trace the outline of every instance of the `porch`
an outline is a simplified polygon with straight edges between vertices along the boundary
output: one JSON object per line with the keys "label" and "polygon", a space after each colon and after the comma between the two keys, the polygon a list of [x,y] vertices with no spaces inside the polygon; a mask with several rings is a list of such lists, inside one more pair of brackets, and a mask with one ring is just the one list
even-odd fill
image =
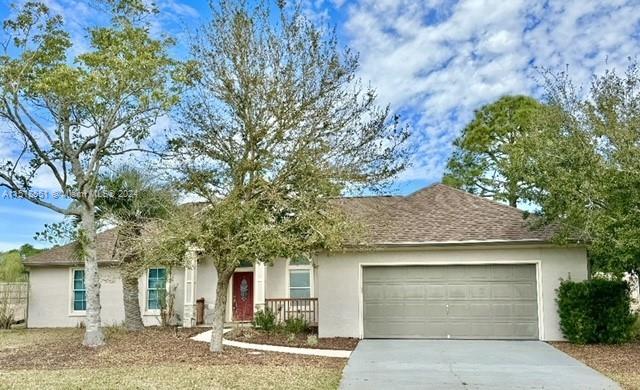
{"label": "porch", "polygon": [[[318,303],[313,262],[303,259],[292,261],[280,259],[271,264],[258,263],[252,264],[246,263],[239,266],[231,278],[227,294],[227,303],[225,323],[248,323],[252,321],[256,311],[268,309],[274,313],[278,322],[283,322],[291,318],[304,318],[311,326],[318,327]],[[213,323],[213,311],[215,304],[215,292],[217,281],[217,271],[205,256],[189,253],[189,266],[184,268],[184,289],[183,300],[182,323],[184,327],[205,326]]]}

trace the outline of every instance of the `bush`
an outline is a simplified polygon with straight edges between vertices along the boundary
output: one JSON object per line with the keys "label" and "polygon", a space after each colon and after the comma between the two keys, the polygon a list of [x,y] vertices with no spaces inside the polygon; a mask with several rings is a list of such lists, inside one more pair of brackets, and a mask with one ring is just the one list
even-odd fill
{"label": "bush", "polygon": [[277,326],[275,313],[267,308],[266,309],[257,311],[254,315],[253,326],[268,332],[273,331]]}
{"label": "bush", "polygon": [[0,329],[10,329],[12,325],[15,321],[14,320],[14,315],[12,311],[6,308],[3,308],[1,304],[0,305]]}
{"label": "bush", "polygon": [[628,341],[632,336],[632,329],[635,318],[631,311],[629,289],[627,282],[619,280],[592,279],[583,282],[563,281],[557,291],[558,312],[560,319],[560,327],[564,335],[570,342],[579,344],[598,343],[606,343],[610,344]]}
{"label": "bush", "polygon": [[640,313],[636,313],[635,318],[634,324],[633,324],[631,333],[631,337],[633,340],[640,341]]}
{"label": "bush", "polygon": [[318,337],[315,335],[308,335],[307,338],[307,342],[306,340],[307,345],[312,346],[317,346],[318,344]]}
{"label": "bush", "polygon": [[293,317],[295,318],[290,318],[285,321],[284,328],[287,333],[298,335],[298,334],[302,334],[308,332],[309,328],[308,322],[305,318],[301,317]]}
{"label": "bush", "polygon": [[9,293],[10,292],[6,291],[0,295],[0,329],[10,329],[12,325],[15,321],[14,312],[9,302]]}

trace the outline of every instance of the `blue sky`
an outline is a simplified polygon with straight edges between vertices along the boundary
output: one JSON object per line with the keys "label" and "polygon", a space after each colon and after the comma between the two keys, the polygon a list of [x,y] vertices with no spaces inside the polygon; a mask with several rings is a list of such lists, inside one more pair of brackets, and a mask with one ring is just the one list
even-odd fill
{"label": "blue sky", "polygon": [[[412,166],[398,178],[394,192],[406,193],[441,179],[444,165],[451,151],[451,142],[473,115],[473,111],[505,94],[541,94],[537,82],[538,68],[543,67],[558,71],[568,68],[576,84],[585,85],[593,74],[610,67],[623,71],[630,57],[637,57],[640,47],[640,2],[636,0],[568,0],[546,1],[520,0],[464,0],[456,1],[434,0],[306,0],[303,4],[307,15],[319,24],[336,25],[342,43],[359,52],[361,61],[360,76],[378,90],[381,104],[389,103],[412,126],[417,147]],[[0,193],[0,252],[28,242],[40,247],[49,245],[32,239],[35,232],[42,230],[44,224],[61,220],[57,214],[22,200],[8,199]],[[184,28],[192,29],[207,19],[207,1],[156,0],[161,12],[153,27],[156,32],[168,32],[184,40]],[[69,29],[76,40],[82,43],[84,22],[95,18],[95,8],[88,2],[65,0],[47,0],[50,7],[64,16]],[[7,157],[10,149],[5,143],[0,130],[0,160]],[[10,1],[0,0],[0,17],[4,19],[9,13]],[[51,188],[54,184],[46,177],[40,177],[37,183],[40,188]]]}

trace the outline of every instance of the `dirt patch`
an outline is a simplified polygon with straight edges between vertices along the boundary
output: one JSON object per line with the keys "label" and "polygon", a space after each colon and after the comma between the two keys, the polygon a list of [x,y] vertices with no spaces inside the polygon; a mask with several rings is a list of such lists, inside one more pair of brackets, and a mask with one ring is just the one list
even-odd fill
{"label": "dirt patch", "polygon": [[[335,350],[354,350],[357,345],[359,340],[354,338],[319,338],[314,334],[309,334],[291,335],[281,331],[267,332],[251,328],[239,328],[225,334],[225,338],[229,340],[251,343],[306,348],[326,349]],[[318,344],[313,343],[314,337]]]}
{"label": "dirt patch", "polygon": [[107,330],[107,345],[94,349],[82,346],[83,329],[67,329],[64,333],[65,337],[60,337],[62,331],[51,331],[52,338],[40,329],[37,334],[39,338],[37,343],[0,350],[0,368],[5,369],[49,369],[148,366],[167,364],[184,364],[202,366],[230,365],[311,366],[321,368],[342,368],[347,359],[328,358],[255,351],[226,347],[224,353],[213,353],[208,350],[208,344],[191,340],[190,337],[207,329],[200,328],[174,331],[157,328],[148,328],[140,332],[128,332],[116,329]]}
{"label": "dirt patch", "polygon": [[617,381],[626,389],[640,389],[640,342],[629,343],[618,345],[577,345],[565,342],[553,342],[552,345],[557,348]]}

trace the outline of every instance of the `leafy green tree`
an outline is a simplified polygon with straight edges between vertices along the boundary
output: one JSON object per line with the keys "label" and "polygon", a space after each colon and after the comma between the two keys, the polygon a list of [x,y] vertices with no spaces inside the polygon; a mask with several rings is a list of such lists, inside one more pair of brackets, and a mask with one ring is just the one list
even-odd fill
{"label": "leafy green tree", "polygon": [[24,244],[18,249],[11,250],[0,254],[0,282],[16,282],[25,281],[27,276],[26,271],[22,262],[23,258],[42,252],[44,250],[35,248],[30,244]]}
{"label": "leafy green tree", "polygon": [[523,137],[535,130],[535,118],[543,106],[535,99],[525,96],[505,96],[492,103],[487,105],[476,111],[474,120],[465,127],[462,133],[454,142],[454,151],[448,162],[443,182],[471,193],[505,202],[515,207],[526,191],[526,185],[521,174],[523,164],[528,153],[522,144]]}
{"label": "leafy green tree", "polygon": [[567,73],[546,73],[549,108],[539,116],[539,131],[527,138],[528,161],[522,172],[533,189],[527,197],[540,207],[539,223],[553,225],[559,229],[558,240],[562,242],[572,239],[590,242],[590,252],[595,270],[618,273],[629,272],[637,275],[640,270],[640,130],[640,75],[637,63],[633,62],[622,76],[611,70],[594,78],[590,89],[583,94],[573,86]]}
{"label": "leafy green tree", "polygon": [[[87,295],[87,312],[84,345],[95,347],[104,343],[100,317],[100,285],[96,255],[95,190],[99,173],[117,157],[142,149],[140,143],[148,134],[156,119],[176,102],[177,97],[169,87],[169,80],[174,63],[166,52],[172,41],[154,39],[149,32],[149,15],[154,12],[141,0],[109,0],[104,2],[111,17],[111,24],[87,27],[88,45],[72,41],[60,16],[52,14],[44,3],[31,1],[24,4],[15,17],[4,22],[4,32],[8,40],[0,59],[0,116],[18,154],[0,163],[0,185],[12,191],[18,196],[67,216],[74,216],[80,219],[79,241],[82,245],[81,255],[84,260]],[[60,194],[72,200],[70,207],[61,207],[39,192],[32,191],[33,179],[39,175],[49,175],[55,179]]]}
{"label": "leafy green tree", "polygon": [[23,265],[20,253],[16,250],[12,250],[2,254],[0,254],[0,282],[17,282],[24,281],[26,278],[25,269]]}
{"label": "leafy green tree", "polygon": [[361,86],[355,77],[358,66],[357,57],[348,50],[340,51],[334,35],[317,29],[295,7],[285,8],[284,3],[265,0],[255,3],[222,1],[213,5],[213,20],[201,31],[193,52],[199,66],[195,88],[185,102],[182,111],[180,136],[171,143],[182,158],[183,188],[206,199],[205,205],[194,222],[193,241],[215,265],[218,274],[211,351],[222,351],[222,332],[229,280],[240,261],[267,262],[324,249],[340,249],[345,236],[354,236],[353,225],[331,205],[330,199],[339,195],[345,188],[380,187],[405,167],[407,151],[404,147],[408,130],[398,125],[398,118],[389,118],[389,109],[376,106],[374,91]]}
{"label": "leafy green tree", "polygon": [[161,264],[172,266],[171,262],[167,263],[171,258],[164,254],[158,257],[149,256],[149,225],[161,223],[172,216],[176,212],[177,194],[170,187],[160,184],[150,176],[135,168],[125,166],[115,170],[112,174],[101,175],[98,187],[100,195],[96,200],[98,211],[97,216],[106,223],[113,225],[118,229],[116,246],[114,256],[119,262],[119,266],[123,287],[123,300],[125,312],[125,327],[129,330],[140,330],[144,328],[139,301],[138,280],[140,276],[148,266]]}

